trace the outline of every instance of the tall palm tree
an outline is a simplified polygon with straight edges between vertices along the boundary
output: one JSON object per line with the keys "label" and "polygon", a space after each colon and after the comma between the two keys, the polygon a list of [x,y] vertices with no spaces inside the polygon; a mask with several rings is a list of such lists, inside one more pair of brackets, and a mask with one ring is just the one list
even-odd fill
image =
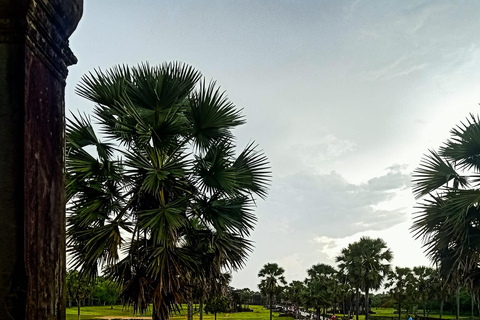
{"label": "tall palm tree", "polygon": [[179,302],[187,300],[193,284],[200,283],[209,289],[224,269],[236,270],[243,266],[252,247],[251,241],[246,240],[256,221],[254,213],[255,196],[266,198],[270,175],[267,158],[251,143],[236,156],[232,129],[246,122],[240,112],[213,83],[207,84],[193,67],[179,63],[165,63],[155,68],[143,63],[137,67],[118,66],[104,72],[99,70],[84,76],[76,91],[79,95],[95,103],[93,114],[94,124],[89,116],[72,116],[67,128],[67,157],[68,243],[71,260],[83,277],[95,277],[102,268],[108,276],[123,284],[122,294],[126,302],[133,305],[135,312],[143,312],[153,302],[153,319],[168,319],[170,311],[175,310]]}
{"label": "tall palm tree", "polygon": [[422,239],[428,255],[433,262],[438,265],[440,271],[447,282],[456,282],[460,279],[480,283],[480,271],[478,267],[480,260],[480,205],[480,182],[478,178],[480,171],[480,120],[477,116],[471,115],[465,122],[451,130],[451,137],[436,151],[432,150],[424,156],[419,166],[413,173],[413,192],[418,201],[418,210],[412,228],[415,237]]}
{"label": "tall palm tree", "polygon": [[385,242],[381,238],[373,239],[364,236],[358,243],[360,247],[361,255],[363,280],[363,285],[365,292],[365,308],[366,310],[365,319],[368,320],[370,311],[369,298],[369,293],[370,289],[379,289],[384,279],[390,270],[390,266],[389,262],[393,259],[393,255],[390,249],[388,249]]}
{"label": "tall palm tree", "polygon": [[[366,237],[362,237],[359,241],[348,245],[348,249],[341,254],[337,259],[337,262],[341,262],[340,268],[352,273],[352,278],[356,277],[355,282],[361,285],[365,292],[365,318],[368,320],[370,311],[369,300],[369,293],[371,289],[379,289],[384,279],[390,270],[390,262],[393,258],[391,250],[387,248],[386,244],[381,238],[373,239]],[[358,294],[357,296],[357,316],[358,314]]]}
{"label": "tall palm tree", "polygon": [[320,319],[320,312],[323,307],[323,318],[325,318],[326,310],[329,306],[333,305],[334,297],[334,291],[336,286],[337,280],[336,276],[337,272],[332,266],[321,263],[313,266],[307,270],[308,277],[305,281],[310,297],[313,301],[312,305],[317,311],[317,319]]}
{"label": "tall palm tree", "polygon": [[305,290],[305,286],[301,281],[293,280],[289,285],[287,289],[288,291],[288,297],[290,301],[294,304],[295,310],[295,318],[299,320],[299,314],[300,310],[299,306],[301,301],[302,296],[302,292]]}
{"label": "tall palm tree", "polygon": [[272,315],[273,303],[274,297],[279,295],[281,291],[282,285],[285,285],[287,283],[283,275],[285,271],[282,267],[279,267],[277,263],[266,263],[258,273],[258,277],[262,278],[259,285],[259,289],[268,295],[270,311],[270,320],[272,320]]}
{"label": "tall palm tree", "polygon": [[358,245],[349,244],[347,248],[343,248],[340,255],[336,257],[336,261],[340,270],[345,276],[348,280],[351,285],[355,288],[355,310],[356,320],[360,319],[359,318],[359,311],[360,289],[362,285],[362,265],[360,259],[360,253]]}
{"label": "tall palm tree", "polygon": [[433,294],[435,273],[435,269],[423,266],[418,266],[413,268],[413,274],[415,277],[415,282],[419,298],[422,302],[423,312],[423,316],[426,317],[426,302]]}
{"label": "tall palm tree", "polygon": [[337,277],[338,287],[337,289],[339,298],[340,298],[342,305],[343,316],[345,317],[346,313],[346,308],[345,303],[348,299],[349,305],[349,316],[351,316],[351,302],[353,294],[353,288],[349,280],[349,279],[348,275],[344,273],[344,270],[340,269],[337,273]]}
{"label": "tall palm tree", "polygon": [[399,267],[395,267],[395,270],[388,273],[388,278],[386,283],[386,287],[390,289],[390,293],[397,302],[398,306],[398,319],[402,319],[401,318],[402,303],[410,297],[409,292],[413,291],[409,288],[413,288],[414,284],[414,277],[411,269],[406,267],[405,268]]}

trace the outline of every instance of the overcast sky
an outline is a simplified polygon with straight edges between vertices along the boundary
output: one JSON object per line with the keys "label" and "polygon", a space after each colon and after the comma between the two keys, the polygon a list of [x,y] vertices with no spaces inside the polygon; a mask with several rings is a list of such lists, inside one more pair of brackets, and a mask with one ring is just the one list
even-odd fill
{"label": "overcast sky", "polygon": [[428,261],[423,255],[420,242],[413,240],[409,230],[415,203],[411,191],[411,173],[428,149],[437,148],[449,135],[449,130],[467,117],[469,113],[478,113],[480,98],[480,26],[478,1],[418,1],[220,0],[216,1],[86,0],[83,17],[69,44],[80,62],[70,68],[66,94],[67,109],[90,112],[94,105],[74,95],[74,88],[83,74],[98,67],[105,69],[117,64],[160,63],[167,61],[180,61],[193,65],[208,79],[215,79],[246,117],[248,123],[235,131],[240,146],[254,139],[270,159],[273,172],[273,182],[268,200],[258,202],[257,214],[259,221],[251,237],[256,247],[244,270],[233,275],[233,287],[257,289],[258,272],[265,263],[274,262],[285,268],[287,281],[304,280],[308,268],[319,262],[333,264],[339,251],[362,236],[382,237],[394,253],[394,266],[428,265]]}

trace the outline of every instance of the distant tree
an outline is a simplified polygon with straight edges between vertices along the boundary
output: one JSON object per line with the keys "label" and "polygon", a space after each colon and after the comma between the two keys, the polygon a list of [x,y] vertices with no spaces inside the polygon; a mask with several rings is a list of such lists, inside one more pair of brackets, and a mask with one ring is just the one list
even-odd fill
{"label": "distant tree", "polygon": [[382,293],[378,294],[372,295],[371,300],[371,307],[380,308],[384,306],[390,300],[390,296],[387,294],[380,294]]}
{"label": "distant tree", "polygon": [[411,293],[414,289],[414,277],[410,268],[406,268],[396,267],[394,271],[390,271],[388,274],[388,279],[386,283],[386,287],[390,289],[390,293],[393,298],[397,301],[398,319],[401,320],[401,314],[402,306],[406,301],[407,299],[411,298]]}
{"label": "distant tree", "polygon": [[299,305],[301,301],[302,297],[302,293],[305,289],[305,285],[300,281],[295,280],[291,282],[287,288],[287,294],[288,298],[294,305],[295,311],[295,315],[296,319],[299,319],[299,312],[300,310]]}
{"label": "distant tree", "polygon": [[114,305],[120,297],[120,289],[119,285],[103,277],[98,277],[92,295],[94,299],[97,299],[105,304],[109,304],[112,310]]}
{"label": "distant tree", "polygon": [[208,314],[213,312],[215,320],[217,319],[217,313],[222,312],[227,312],[228,310],[228,298],[219,296],[221,297],[216,296],[218,297],[213,297],[207,300],[205,306],[205,312]]}
{"label": "distant tree", "polygon": [[83,301],[90,295],[93,290],[92,284],[79,276],[79,272],[75,270],[71,270],[67,272],[67,296],[76,301],[77,305],[77,318],[80,319],[81,307]]}
{"label": "distant tree", "polygon": [[308,278],[305,280],[306,284],[307,301],[311,307],[315,308],[317,313],[317,319],[320,319],[321,311],[323,308],[323,316],[325,319],[326,309],[333,304],[335,286],[337,281],[336,276],[336,271],[332,266],[321,263],[313,266],[307,270]]}
{"label": "distant tree", "polygon": [[359,241],[349,244],[348,248],[342,250],[341,255],[337,257],[337,262],[340,262],[340,268],[346,273],[350,275],[350,277],[357,286],[357,302],[356,311],[358,320],[359,288],[362,287],[365,292],[365,314],[366,320],[369,319],[370,306],[369,305],[369,293],[371,289],[379,289],[384,279],[390,270],[390,262],[393,258],[392,252],[387,247],[385,242],[381,238],[373,239],[366,237],[362,237]]}
{"label": "distant tree", "polygon": [[427,309],[426,304],[427,300],[433,295],[434,286],[433,288],[435,273],[435,269],[423,266],[418,266],[413,268],[413,273],[415,280],[415,286],[417,290],[417,295],[422,303],[423,311],[423,315],[425,318]]}
{"label": "distant tree", "polygon": [[247,309],[253,296],[253,291],[248,288],[244,288],[239,291],[239,298],[241,305],[243,302],[243,309]]}
{"label": "distant tree", "polygon": [[281,291],[283,285],[287,284],[283,275],[285,271],[283,268],[279,267],[277,263],[266,263],[259,272],[258,277],[260,277],[261,281],[258,288],[268,296],[270,311],[270,320],[272,320],[273,314],[272,315],[273,303],[274,297],[279,295]]}
{"label": "distant tree", "polygon": [[360,293],[360,289],[362,285],[362,266],[360,258],[360,249],[358,245],[349,244],[347,248],[343,248],[340,255],[336,257],[336,261],[338,264],[340,270],[344,275],[348,281],[349,284],[355,288],[355,310],[356,320],[360,319],[359,318],[359,309]]}

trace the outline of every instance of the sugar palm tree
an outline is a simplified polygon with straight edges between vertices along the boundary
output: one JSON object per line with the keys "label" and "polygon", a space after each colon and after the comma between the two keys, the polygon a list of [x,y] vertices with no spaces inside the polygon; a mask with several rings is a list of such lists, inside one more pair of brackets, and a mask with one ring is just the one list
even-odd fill
{"label": "sugar palm tree", "polygon": [[302,296],[302,292],[305,290],[305,286],[301,281],[293,280],[289,285],[287,289],[287,292],[289,300],[294,304],[295,310],[295,318],[299,320],[299,314],[300,310],[299,307],[301,300]]}
{"label": "sugar palm tree", "polygon": [[480,172],[480,121],[478,116],[471,115],[465,122],[451,130],[451,136],[438,151],[432,150],[424,156],[418,168],[413,173],[413,191],[418,201],[418,208],[412,229],[414,236],[423,240],[429,258],[438,266],[440,271],[447,282],[456,282],[460,279],[467,279],[478,284],[480,281],[478,265],[480,261],[480,213],[479,201],[480,197],[480,186],[478,177]]}
{"label": "sugar palm tree", "polygon": [[373,239],[364,236],[358,243],[360,247],[362,265],[363,285],[365,292],[365,306],[366,312],[365,316],[366,320],[369,319],[370,306],[369,305],[369,295],[370,289],[379,289],[383,281],[390,270],[390,266],[389,262],[393,259],[393,255],[390,249],[388,249],[385,242],[381,238]]}
{"label": "sugar palm tree", "polygon": [[257,220],[253,211],[255,196],[266,198],[270,175],[267,159],[252,142],[236,156],[232,129],[245,122],[239,111],[213,83],[207,84],[193,67],[179,63],[166,63],[156,67],[145,64],[134,67],[118,66],[104,72],[99,70],[84,76],[77,90],[78,94],[96,104],[93,113],[94,125],[89,115],[72,116],[67,127],[67,158],[68,242],[70,258],[83,277],[95,277],[102,268],[108,276],[123,284],[122,294],[126,302],[133,305],[135,312],[142,312],[153,302],[153,319],[167,319],[178,303],[188,298],[192,283],[201,283],[210,289],[212,281],[225,269],[237,269],[243,266],[252,245],[246,238]]}
{"label": "sugar palm tree", "polygon": [[[352,277],[357,284],[361,285],[365,292],[365,319],[369,320],[369,293],[371,289],[379,289],[384,279],[390,270],[390,262],[393,258],[392,252],[387,247],[385,242],[381,238],[373,239],[364,236],[360,240],[349,245],[347,250],[343,251],[341,255],[337,258],[337,262],[342,262],[339,267],[351,273]],[[357,303],[357,316],[358,314],[358,301]]]}
{"label": "sugar palm tree", "polygon": [[326,264],[321,263],[313,266],[307,270],[308,277],[305,281],[313,302],[312,306],[316,307],[317,313],[317,319],[320,319],[320,312],[323,307],[323,318],[325,318],[326,309],[333,304],[334,296],[334,289],[335,289],[337,280],[336,275],[337,271],[331,266]]}
{"label": "sugar palm tree", "polygon": [[426,317],[426,302],[433,294],[435,273],[435,269],[423,266],[418,266],[413,268],[413,274],[415,278],[415,282],[419,298],[422,302],[423,312],[423,316]]}
{"label": "sugar palm tree", "polygon": [[342,305],[343,316],[345,317],[346,313],[346,309],[345,302],[348,301],[349,303],[349,316],[351,316],[351,302],[353,294],[353,288],[349,280],[349,278],[347,274],[345,274],[344,270],[340,269],[337,273],[337,277],[338,287],[337,289],[339,297],[341,301]]}
{"label": "sugar palm tree", "polygon": [[281,291],[283,285],[287,284],[283,275],[285,271],[282,267],[279,267],[277,263],[266,263],[259,272],[257,276],[261,278],[261,281],[259,285],[259,289],[268,296],[270,311],[270,320],[272,320],[272,315],[273,303],[274,297],[279,295]]}
{"label": "sugar palm tree", "polygon": [[359,246],[357,245],[349,244],[347,248],[343,248],[340,255],[336,257],[336,261],[340,270],[344,275],[348,281],[355,289],[355,310],[356,320],[360,319],[359,318],[359,307],[360,289],[362,285],[362,270],[361,266]]}
{"label": "sugar palm tree", "polygon": [[388,273],[386,285],[387,288],[390,288],[390,293],[397,302],[398,306],[398,319],[402,319],[401,318],[402,303],[410,297],[409,293],[414,286],[414,277],[411,269],[406,267],[405,268],[399,267],[395,267],[395,270]]}

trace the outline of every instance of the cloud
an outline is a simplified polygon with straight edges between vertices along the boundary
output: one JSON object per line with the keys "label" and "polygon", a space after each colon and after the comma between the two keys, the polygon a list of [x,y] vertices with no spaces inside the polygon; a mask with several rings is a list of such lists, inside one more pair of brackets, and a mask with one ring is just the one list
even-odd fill
{"label": "cloud", "polygon": [[[333,161],[338,159],[356,150],[358,145],[355,141],[348,139],[342,139],[332,134],[326,134],[326,135],[312,139],[310,143],[299,143],[295,140],[295,144],[290,147],[289,154],[299,159],[304,166],[308,168],[316,167],[321,163]],[[301,158],[297,156],[301,154]]]}
{"label": "cloud", "polygon": [[405,167],[398,165],[389,167],[384,175],[373,178],[364,183],[356,184],[349,182],[339,174],[333,171],[328,174],[314,174],[305,171],[277,179],[272,189],[269,200],[275,203],[269,207],[275,217],[271,223],[284,234],[300,231],[310,235],[319,234],[328,237],[340,237],[367,230],[380,230],[405,221],[405,204],[394,207],[390,206],[387,211],[382,204],[395,202],[395,198],[401,193],[409,193],[410,179],[410,174],[403,171]]}
{"label": "cloud", "polygon": [[420,242],[414,239],[408,230],[412,220],[410,220],[383,230],[371,231],[365,231],[339,238],[331,238],[323,236],[316,237],[312,240],[316,243],[317,250],[323,254],[327,262],[335,265],[335,259],[340,253],[342,249],[347,247],[351,243],[358,241],[363,237],[380,238],[386,242],[388,248],[393,252],[394,256],[393,265],[404,267],[411,267],[421,265],[428,265],[430,264],[424,253]]}
{"label": "cloud", "polygon": [[391,63],[376,70],[370,71],[366,79],[373,80],[390,80],[399,77],[405,76],[417,71],[423,70],[429,65],[426,63],[416,63],[416,58],[411,56],[404,55],[391,62]]}

